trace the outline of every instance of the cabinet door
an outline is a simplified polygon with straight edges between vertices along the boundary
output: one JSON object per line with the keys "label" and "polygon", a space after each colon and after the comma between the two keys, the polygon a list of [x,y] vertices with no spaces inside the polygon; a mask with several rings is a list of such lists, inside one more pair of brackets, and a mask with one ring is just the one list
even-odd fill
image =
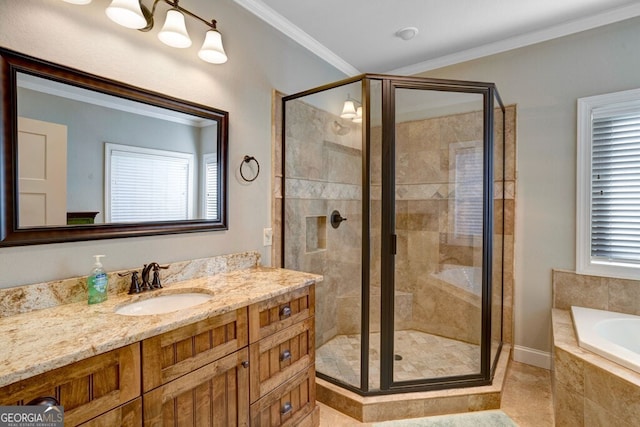
{"label": "cabinet door", "polygon": [[249,419],[249,382],[248,351],[246,348],[209,364],[149,392],[143,395],[144,426],[178,426],[183,427],[218,426],[223,427],[248,426]]}
{"label": "cabinet door", "polygon": [[251,343],[257,342],[261,339],[314,315],[315,313],[315,288],[313,284],[304,288],[293,291],[283,295],[278,296],[268,300],[254,304],[249,307],[249,338]]}
{"label": "cabinet door", "polygon": [[252,403],[287,381],[301,371],[314,364],[315,360],[314,333],[314,317],[304,320],[250,345],[251,379],[251,385],[250,390]]}
{"label": "cabinet door", "polygon": [[113,427],[117,426],[124,427],[142,427],[142,399],[140,396],[139,398],[99,416],[87,422],[80,425],[80,427]]}
{"label": "cabinet door", "polygon": [[248,342],[247,319],[247,309],[243,308],[200,321],[142,341],[143,375],[143,392],[148,391],[199,368],[209,363],[234,352],[246,346]]}
{"label": "cabinet door", "polygon": [[307,425],[314,425],[319,418],[312,415],[316,409],[315,398],[315,370],[313,365],[255,403],[251,405],[251,427],[266,427],[279,426],[283,427]]}
{"label": "cabinet door", "polygon": [[0,405],[22,405],[39,396],[54,396],[65,408],[65,425],[77,425],[140,396],[140,353],[139,344],[135,343],[125,347],[79,361],[74,363],[7,386],[0,389]]}

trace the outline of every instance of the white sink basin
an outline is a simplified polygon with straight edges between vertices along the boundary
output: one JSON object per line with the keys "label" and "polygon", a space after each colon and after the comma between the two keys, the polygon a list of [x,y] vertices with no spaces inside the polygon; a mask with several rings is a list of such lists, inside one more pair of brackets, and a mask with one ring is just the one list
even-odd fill
{"label": "white sink basin", "polygon": [[124,305],[115,310],[116,314],[132,316],[136,316],[160,314],[172,312],[198,305],[211,300],[213,296],[203,293],[193,293],[182,293],[156,296]]}

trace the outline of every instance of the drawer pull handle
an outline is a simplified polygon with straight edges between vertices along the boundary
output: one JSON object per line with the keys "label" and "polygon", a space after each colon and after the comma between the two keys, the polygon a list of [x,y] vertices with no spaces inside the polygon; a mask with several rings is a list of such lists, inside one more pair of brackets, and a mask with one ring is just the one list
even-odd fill
{"label": "drawer pull handle", "polygon": [[288,360],[291,359],[291,355],[292,357],[290,350],[286,350],[281,354],[280,359],[280,361],[283,362]]}
{"label": "drawer pull handle", "polygon": [[284,415],[285,415],[292,411],[293,409],[293,407],[291,403],[290,402],[286,402],[283,406],[281,410],[281,414]]}
{"label": "drawer pull handle", "polygon": [[243,361],[241,364],[244,368],[248,368],[249,366],[249,361]]}
{"label": "drawer pull handle", "polygon": [[292,312],[290,307],[288,306],[286,306],[282,308],[280,312],[280,317],[285,318],[291,316]]}

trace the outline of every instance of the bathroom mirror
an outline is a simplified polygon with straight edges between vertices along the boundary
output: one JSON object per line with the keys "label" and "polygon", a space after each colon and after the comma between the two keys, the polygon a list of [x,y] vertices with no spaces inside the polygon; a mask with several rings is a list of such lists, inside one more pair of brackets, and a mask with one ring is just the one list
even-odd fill
{"label": "bathroom mirror", "polygon": [[0,150],[0,246],[11,246],[109,238],[220,230],[227,230],[227,170],[228,112],[174,98],[0,48],[2,111]]}

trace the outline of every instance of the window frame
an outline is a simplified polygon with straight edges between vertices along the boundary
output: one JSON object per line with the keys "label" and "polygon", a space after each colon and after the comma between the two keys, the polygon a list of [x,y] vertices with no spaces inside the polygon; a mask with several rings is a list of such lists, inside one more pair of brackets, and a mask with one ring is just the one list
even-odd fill
{"label": "window frame", "polygon": [[581,98],[577,99],[577,140],[576,195],[576,273],[597,276],[617,277],[638,280],[640,276],[640,263],[633,263],[597,260],[592,259],[591,252],[591,241],[592,203],[591,193],[592,189],[592,175],[593,111],[597,109],[602,112],[613,113],[627,111],[631,108],[636,108],[640,111],[640,88],[624,91]]}
{"label": "window frame", "polygon": [[[207,153],[202,156],[201,172],[202,179],[201,183],[202,189],[201,193],[203,194],[201,204],[201,217],[207,220],[220,220],[219,173],[219,165],[217,153]],[[215,164],[215,188],[216,194],[215,201],[216,207],[215,205],[216,216],[213,218],[207,218],[208,207],[209,203],[209,193],[207,193],[209,177],[209,170],[208,166],[211,164]]]}

